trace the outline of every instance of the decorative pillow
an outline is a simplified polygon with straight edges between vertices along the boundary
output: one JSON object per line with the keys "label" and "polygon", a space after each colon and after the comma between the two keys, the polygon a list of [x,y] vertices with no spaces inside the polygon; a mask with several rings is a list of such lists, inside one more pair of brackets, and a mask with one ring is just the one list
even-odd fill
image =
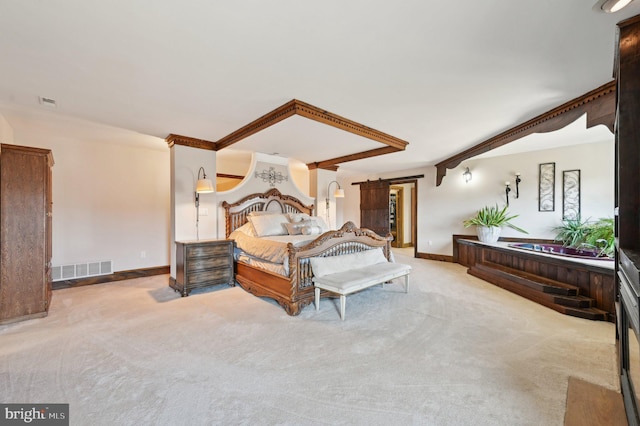
{"label": "decorative pillow", "polygon": [[296,223],[285,223],[284,225],[286,228],[289,235],[298,235],[302,233],[302,228],[305,226],[300,222]]}
{"label": "decorative pillow", "polygon": [[248,221],[252,224],[256,234],[259,237],[281,235],[287,235],[287,230],[284,225],[289,222],[287,217],[283,214],[270,214],[266,215],[258,215],[248,216]]}
{"label": "decorative pillow", "polygon": [[256,237],[257,236],[254,229],[252,223],[248,222],[236,229],[236,231],[238,231],[242,232],[247,235],[254,237]]}
{"label": "decorative pillow", "polygon": [[321,277],[326,275],[348,271],[357,268],[364,267],[379,263],[384,263],[388,262],[381,248],[366,250],[361,252],[343,255],[323,257],[315,257],[310,259],[311,264],[314,276]]}
{"label": "decorative pillow", "polygon": [[319,216],[314,216],[310,218],[310,220],[315,221],[317,226],[318,226],[321,228],[321,232],[326,232],[330,230],[328,226],[323,218]]}
{"label": "decorative pillow", "polygon": [[317,235],[322,233],[322,229],[319,226],[315,225],[302,225],[301,228],[301,234],[306,235]]}
{"label": "decorative pillow", "polygon": [[305,213],[288,213],[287,215],[289,218],[290,222],[295,223],[310,219],[310,215]]}

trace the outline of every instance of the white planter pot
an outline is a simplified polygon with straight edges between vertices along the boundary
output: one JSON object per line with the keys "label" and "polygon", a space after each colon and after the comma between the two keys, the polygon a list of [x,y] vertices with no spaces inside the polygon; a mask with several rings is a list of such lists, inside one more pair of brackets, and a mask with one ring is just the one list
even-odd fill
{"label": "white planter pot", "polygon": [[479,241],[487,243],[494,243],[498,241],[501,231],[501,227],[493,227],[477,226],[477,233]]}

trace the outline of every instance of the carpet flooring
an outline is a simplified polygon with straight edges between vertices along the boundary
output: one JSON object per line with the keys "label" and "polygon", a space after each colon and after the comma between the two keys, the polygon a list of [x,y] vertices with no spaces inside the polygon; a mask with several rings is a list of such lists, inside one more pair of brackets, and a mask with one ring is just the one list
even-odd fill
{"label": "carpet flooring", "polygon": [[0,326],[0,403],[69,403],[71,425],[546,425],[563,425],[569,376],[616,390],[620,388],[615,370],[615,325],[564,316],[469,275],[461,265],[412,258],[398,250],[396,260],[413,266],[409,294],[404,293],[401,279],[383,288],[378,286],[347,297],[345,322],[340,320],[338,299],[322,299],[319,313],[310,304],[296,317],[290,317],[273,301],[252,296],[239,287],[220,286],[193,292],[184,299],[168,287],[167,275],[54,291],[50,313],[46,318]]}

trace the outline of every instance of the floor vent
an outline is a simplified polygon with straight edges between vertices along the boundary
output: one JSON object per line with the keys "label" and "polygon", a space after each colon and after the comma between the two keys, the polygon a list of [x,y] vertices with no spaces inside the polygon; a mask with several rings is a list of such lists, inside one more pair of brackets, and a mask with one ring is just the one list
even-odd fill
{"label": "floor vent", "polygon": [[113,274],[112,260],[104,261],[81,263],[56,266],[52,266],[52,281],[68,280],[72,279],[104,275]]}

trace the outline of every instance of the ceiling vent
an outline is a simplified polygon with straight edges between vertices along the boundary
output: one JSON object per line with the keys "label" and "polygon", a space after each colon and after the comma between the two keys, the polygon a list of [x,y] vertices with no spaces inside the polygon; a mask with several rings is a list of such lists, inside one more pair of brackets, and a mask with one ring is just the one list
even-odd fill
{"label": "ceiling vent", "polygon": [[55,99],[43,97],[39,97],[39,103],[43,105],[51,108],[55,108],[57,107],[57,103]]}

